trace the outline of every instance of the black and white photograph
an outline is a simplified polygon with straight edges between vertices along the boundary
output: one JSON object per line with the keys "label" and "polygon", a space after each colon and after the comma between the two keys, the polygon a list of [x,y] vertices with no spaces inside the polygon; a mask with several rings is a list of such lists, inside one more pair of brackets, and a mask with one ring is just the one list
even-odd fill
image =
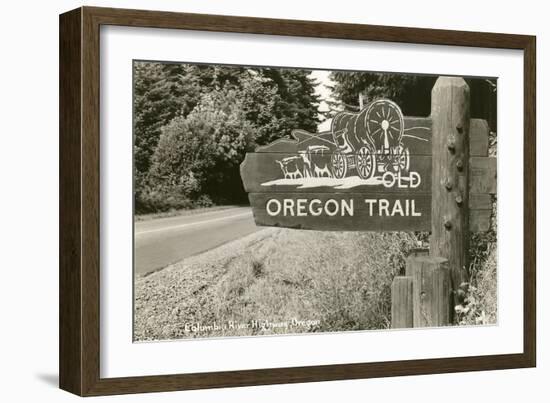
{"label": "black and white photograph", "polygon": [[74,403],[89,396],[103,403],[132,402],[253,403],[361,401],[443,403],[547,403],[550,317],[541,307],[550,306],[550,248],[545,247],[550,217],[549,159],[543,154],[550,146],[550,124],[545,113],[550,107],[550,26],[542,2],[465,1],[451,6],[435,0],[376,2],[208,0],[22,1],[3,3],[2,44],[2,209],[2,402]]}
{"label": "black and white photograph", "polygon": [[498,324],[496,159],[497,153],[497,77],[462,77],[362,71],[314,70],[301,68],[204,64],[168,61],[133,60],[134,301],[133,336],[135,342],[198,338],[253,336],[487,325]]}

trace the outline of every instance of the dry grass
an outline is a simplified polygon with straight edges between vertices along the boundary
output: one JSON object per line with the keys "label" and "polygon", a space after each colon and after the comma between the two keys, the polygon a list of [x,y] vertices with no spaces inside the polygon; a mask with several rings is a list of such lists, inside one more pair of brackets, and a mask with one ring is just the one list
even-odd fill
{"label": "dry grass", "polygon": [[471,266],[471,275],[470,282],[461,287],[461,291],[464,298],[462,302],[454,308],[457,314],[456,322],[461,325],[497,324],[498,303],[497,292],[497,249],[495,243],[489,243],[485,252],[486,256],[483,260],[475,261]]}
{"label": "dry grass", "polygon": [[[417,245],[414,235],[406,233],[373,233],[300,231],[284,229],[268,229],[180,263],[148,276],[136,280],[135,293],[135,340],[168,339],[186,337],[225,336],[374,329],[388,328],[390,321],[390,287],[392,279],[403,268],[405,252]],[[192,325],[206,327],[197,331],[189,331]]]}
{"label": "dry grass", "polygon": [[462,325],[497,324],[498,303],[497,292],[498,288],[497,277],[497,203],[495,195],[493,202],[493,210],[490,230],[484,233],[480,233],[472,234],[470,241],[470,282],[463,287],[463,292],[464,299],[461,304],[454,308],[457,313],[455,322]]}
{"label": "dry grass", "polygon": [[475,281],[478,292],[480,304],[485,315],[485,323],[495,324],[497,320],[497,247],[492,247],[483,268],[477,274]]}

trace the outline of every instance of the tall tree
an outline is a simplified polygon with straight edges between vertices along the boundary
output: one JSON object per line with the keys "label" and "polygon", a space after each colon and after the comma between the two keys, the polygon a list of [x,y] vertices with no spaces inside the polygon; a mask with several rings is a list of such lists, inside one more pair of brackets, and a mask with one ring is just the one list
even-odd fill
{"label": "tall tree", "polygon": [[195,106],[200,99],[201,89],[200,81],[191,66],[179,64],[171,64],[151,62],[135,62],[134,67],[134,156],[135,168],[138,174],[146,174],[150,166],[150,160],[159,139],[162,127],[168,123],[176,116],[188,114]]}
{"label": "tall tree", "polygon": [[349,110],[357,111],[359,107],[359,95],[361,94],[366,102],[372,101],[381,98],[391,99],[398,103],[405,114],[413,116],[427,116],[430,112],[430,98],[431,90],[437,77],[432,76],[410,75],[390,73],[344,72],[332,72],[330,78],[336,83],[333,87],[333,96],[341,106]]}
{"label": "tall tree", "polygon": [[[156,202],[150,203],[152,194],[170,193],[191,198],[197,197],[203,191],[218,199],[240,199],[244,194],[236,168],[244,156],[244,147],[251,151],[257,145],[265,144],[282,137],[288,137],[293,129],[300,128],[315,132],[318,121],[318,98],[315,94],[315,82],[310,76],[311,71],[285,69],[151,62],[136,62],[134,66],[134,143],[136,207],[147,203],[149,210]],[[243,131],[247,141],[243,141],[232,130],[237,128]],[[222,167],[224,158],[231,162]],[[212,129],[219,134],[213,135],[209,134]],[[218,136],[223,131],[226,135]]]}
{"label": "tall tree", "polygon": [[163,128],[159,141],[151,160],[149,185],[155,194],[161,194],[166,201],[172,199],[193,200],[206,193],[217,199],[235,199],[242,190],[229,185],[238,177],[239,164],[253,139],[254,133],[253,127],[245,118],[238,91],[232,90],[215,90],[203,95],[198,105],[186,116],[178,116]]}
{"label": "tall tree", "polygon": [[281,137],[288,137],[293,129],[302,129],[315,132],[319,121],[318,114],[319,98],[315,93],[316,81],[310,77],[311,70],[289,69],[282,69],[268,68],[260,71],[270,85],[276,88],[276,96],[273,108],[272,113],[276,120],[273,130],[271,134],[271,138],[261,139],[263,141],[269,142]]}
{"label": "tall tree", "polygon": [[[334,97],[337,101],[333,108],[339,110],[343,108],[355,111],[359,110],[359,94],[363,95],[366,102],[381,98],[393,99],[399,105],[405,115],[414,116],[428,116],[431,112],[431,91],[438,76],[389,73],[343,72],[333,72],[330,76],[335,83],[332,89]],[[471,110],[471,117],[487,119],[492,130],[496,130],[496,80],[477,78],[465,78],[470,88]]]}

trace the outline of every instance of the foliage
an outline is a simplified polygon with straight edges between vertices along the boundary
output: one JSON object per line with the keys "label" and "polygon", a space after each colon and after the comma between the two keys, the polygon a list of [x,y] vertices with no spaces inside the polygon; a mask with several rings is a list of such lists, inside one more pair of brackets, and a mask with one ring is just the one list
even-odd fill
{"label": "foliage", "polygon": [[458,300],[459,304],[455,306],[456,318],[456,323],[463,325],[468,325],[496,323],[497,317],[497,216],[497,210],[496,196],[493,197],[493,207],[490,230],[484,232],[471,234],[470,239],[469,255],[470,261],[470,281],[461,285],[458,291]]}
{"label": "foliage", "polygon": [[162,128],[158,144],[151,158],[151,165],[147,182],[148,186],[144,186],[146,195],[158,195],[160,199],[172,200],[173,206],[159,206],[159,208],[180,208],[176,200],[203,200],[207,194],[205,190],[212,190],[226,179],[238,173],[238,165],[253,140],[253,126],[246,120],[236,90],[221,91],[215,90],[203,95],[197,106],[186,117],[178,116]]}
{"label": "foliage", "polygon": [[390,321],[391,284],[393,277],[405,266],[405,255],[416,243],[413,236],[407,233],[376,233],[297,231],[283,229],[271,231],[271,235],[256,245],[243,256],[231,261],[231,268],[217,285],[218,289],[215,293],[216,320],[231,318],[240,322],[247,322],[259,318],[268,318],[274,322],[285,321],[291,318],[314,319],[320,321],[308,331],[322,332],[388,328]]}
{"label": "foliage", "polygon": [[459,300],[459,304],[455,306],[456,318],[456,322],[461,325],[495,324],[497,320],[497,277],[496,248],[496,244],[489,244],[489,248],[486,261],[480,262],[475,262],[471,268],[471,278],[469,283],[463,283],[458,291]]}
{"label": "foliage", "polygon": [[[263,334],[381,329],[390,327],[391,301],[391,283],[395,275],[404,269],[406,253],[417,245],[413,234],[401,232],[382,233],[368,232],[298,231],[290,229],[269,228],[136,280],[135,297],[135,340],[167,339],[185,337],[255,335]],[[294,319],[315,321],[311,325],[298,327],[221,329],[195,333],[184,332],[185,323],[219,324],[236,323],[249,324],[255,321],[285,322]]]}
{"label": "foliage", "polygon": [[[437,78],[432,76],[418,76],[388,73],[340,72],[333,72],[330,77],[334,81],[333,92],[336,103],[332,105],[334,110],[348,109],[357,112],[360,94],[366,103],[382,97],[391,99],[398,103],[405,115],[429,116],[431,107],[431,90]],[[493,197],[493,212],[490,231],[472,234],[470,241],[469,255],[471,262],[470,270],[471,278],[469,282],[462,284],[458,291],[459,303],[455,308],[457,324],[466,324],[495,323],[497,310],[496,289],[497,280],[496,273],[496,197]],[[496,128],[496,80],[469,78],[465,80],[470,88],[471,116],[486,119],[492,129],[489,138],[490,144],[489,155],[495,156],[497,143]],[[429,233],[416,233],[418,240],[427,243]]]}
{"label": "foliage", "polygon": [[430,112],[430,93],[436,78],[431,76],[397,74],[385,73],[347,72],[332,72],[330,78],[336,83],[333,87],[333,97],[340,103],[347,107],[346,109],[358,110],[359,96],[361,93],[366,103],[381,98],[386,98],[391,99],[399,104],[404,113],[408,115],[427,116]]}
{"label": "foliage", "polygon": [[299,128],[310,131],[315,132],[319,122],[317,109],[319,102],[318,96],[314,95],[315,83],[309,76],[311,72],[306,70],[263,68],[261,69],[249,69],[246,75],[242,75],[239,83],[246,117],[257,129],[255,141],[256,146],[267,144],[279,138],[290,136],[292,130]]}
{"label": "foliage", "polygon": [[[332,72],[330,77],[335,84],[332,88],[335,101],[331,105],[332,112],[344,109],[356,112],[359,108],[359,95],[362,94],[365,103],[381,98],[387,98],[396,102],[401,108],[404,114],[408,116],[429,116],[431,111],[431,91],[438,77],[427,75],[410,75],[398,73],[337,72]],[[470,101],[471,117],[486,119],[492,130],[497,131],[496,109],[497,103],[496,80],[472,78],[465,78],[470,88]]]}
{"label": "foliage", "polygon": [[150,159],[156,147],[163,126],[169,123],[176,116],[188,114],[195,106],[199,100],[201,91],[200,84],[192,66],[173,64],[142,62],[134,62],[134,158],[136,171],[141,175],[145,174],[150,166]]}
{"label": "foliage", "polygon": [[299,128],[315,131],[318,122],[317,113],[318,99],[314,93],[315,83],[309,76],[311,71],[264,68],[255,68],[173,63],[134,62],[134,153],[136,212],[141,213],[193,206],[200,196],[219,202],[240,202],[245,195],[236,168],[242,159],[245,151],[282,137],[288,137],[292,129]]}
{"label": "foliage", "polygon": [[[389,328],[391,321],[391,284],[395,276],[404,270],[406,257],[410,250],[416,247],[417,243],[413,234],[401,232],[391,233],[351,233],[345,241],[348,245],[338,248],[330,247],[329,257],[324,257],[329,264],[319,263],[316,274],[312,278],[311,298],[313,299],[315,308],[322,318],[318,331],[331,331],[377,329]],[[345,237],[338,235],[334,238]]]}

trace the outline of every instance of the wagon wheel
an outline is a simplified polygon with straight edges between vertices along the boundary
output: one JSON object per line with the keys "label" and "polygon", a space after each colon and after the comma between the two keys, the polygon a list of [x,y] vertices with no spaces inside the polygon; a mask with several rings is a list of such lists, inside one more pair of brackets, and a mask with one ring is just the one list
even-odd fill
{"label": "wagon wheel", "polygon": [[395,158],[393,163],[394,165],[395,171],[402,172],[408,172],[410,167],[410,156],[408,148],[404,148],[403,146],[399,145],[396,150]]}
{"label": "wagon wheel", "polygon": [[377,150],[387,153],[399,144],[404,132],[404,119],[401,110],[397,104],[392,101],[385,99],[381,99],[371,103],[365,115],[365,124],[368,135],[372,138]]}
{"label": "wagon wheel", "polygon": [[358,152],[356,156],[356,167],[358,175],[362,179],[369,179],[374,175],[376,165],[376,161],[375,154],[371,153],[367,147],[361,147]]}
{"label": "wagon wheel", "polygon": [[345,177],[347,172],[347,159],[341,152],[336,152],[331,156],[331,160],[333,176],[338,179],[341,179]]}

